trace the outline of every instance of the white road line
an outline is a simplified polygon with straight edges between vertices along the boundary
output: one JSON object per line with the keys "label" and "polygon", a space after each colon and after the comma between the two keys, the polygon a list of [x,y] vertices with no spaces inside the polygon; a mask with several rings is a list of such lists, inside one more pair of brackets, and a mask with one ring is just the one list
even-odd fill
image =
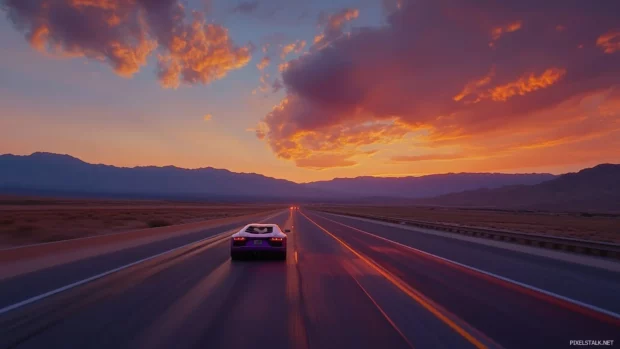
{"label": "white road line", "polygon": [[332,213],[320,212],[330,217],[337,217],[379,225],[413,232],[417,234],[421,234],[431,236],[435,236],[472,243],[483,246],[489,246],[496,249],[501,249],[570,263],[606,270],[616,273],[620,273],[620,263],[603,257],[577,254],[565,251],[548,249],[535,246],[518,244],[499,240],[487,239],[465,235],[451,233],[435,230],[391,223],[375,220]]}
{"label": "white road line", "polygon": [[[222,233],[192,242],[154,255],[104,272],[53,290],[47,292],[13,304],[0,309],[0,315],[2,315],[16,309],[62,292],[85,284],[136,265],[159,257],[166,254],[179,250],[183,248],[209,240],[216,240],[220,237],[237,232],[240,228],[235,228]],[[283,213],[281,212],[261,220],[264,221]]]}
{"label": "white road line", "polygon": [[393,328],[403,339],[409,346],[411,348],[415,348],[413,344],[409,340],[393,320],[389,316],[373,297],[371,295],[362,285],[359,281],[355,276],[351,275],[352,278],[374,305]]}
{"label": "white road line", "polygon": [[489,272],[467,265],[442,257],[418,249],[365,231],[319,215],[322,218],[360,232],[374,237],[400,246],[437,259],[486,275],[512,284],[559,299],[587,309],[607,315],[616,319],[620,320],[620,314],[589,304],[576,300],[533,286],[511,279]]}
{"label": "white road line", "polygon": [[229,234],[236,230],[227,231],[227,232],[206,238],[184,245],[174,248],[140,260],[118,267],[96,275],[50,291],[0,309],[0,315],[1,315],[15,309],[35,302],[42,299],[93,281],[116,272],[129,268],[138,264],[145,262],[186,247],[190,245],[196,244],[210,239],[214,239],[219,236],[227,233]]}

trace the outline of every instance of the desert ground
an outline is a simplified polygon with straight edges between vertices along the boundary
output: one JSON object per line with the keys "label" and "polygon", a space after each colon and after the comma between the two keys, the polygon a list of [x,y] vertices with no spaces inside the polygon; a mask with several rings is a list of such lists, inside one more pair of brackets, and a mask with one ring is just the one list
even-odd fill
{"label": "desert ground", "polygon": [[556,236],[598,241],[620,243],[620,214],[605,214],[569,212],[553,212],[518,210],[500,210],[405,206],[378,206],[344,205],[318,205],[314,208],[335,213],[350,213],[425,221],[513,231],[537,234],[546,234]]}
{"label": "desert ground", "polygon": [[222,204],[162,201],[120,200],[27,198],[11,196],[0,196],[0,248],[5,248],[35,243],[49,242],[131,230],[180,224],[212,219],[245,215],[278,208],[285,205],[257,204],[242,204],[226,203]]}

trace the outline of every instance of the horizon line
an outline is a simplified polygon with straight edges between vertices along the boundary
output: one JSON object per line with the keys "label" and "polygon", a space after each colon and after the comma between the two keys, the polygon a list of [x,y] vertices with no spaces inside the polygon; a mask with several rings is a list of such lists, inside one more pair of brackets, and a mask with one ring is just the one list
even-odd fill
{"label": "horizon line", "polygon": [[[224,171],[239,174],[257,175],[269,178],[291,182],[298,184],[304,184],[320,182],[328,182],[336,180],[366,178],[396,178],[400,179],[409,178],[419,178],[431,176],[463,174],[489,174],[512,175],[549,175],[557,177],[569,173],[575,173],[590,167],[586,167],[574,172],[559,173],[541,172],[488,172],[452,172],[438,173],[419,175],[400,175],[396,174],[368,175],[363,175],[352,177],[334,177],[330,179],[310,181],[296,181],[288,179],[268,176],[260,173],[252,172],[239,172],[224,168],[218,168],[210,166],[202,167],[181,167],[172,164],[159,166],[157,165],[147,165],[125,166],[110,164],[90,162],[70,154],[56,153],[44,151],[36,151],[26,155],[22,155],[10,153],[2,153],[0,156],[30,157],[37,154],[41,154],[57,156],[66,156],[71,158],[93,166],[99,165],[125,169],[148,168],[174,168],[184,170],[193,170],[210,169]],[[592,167],[606,164],[619,165],[611,163],[600,163]]]}

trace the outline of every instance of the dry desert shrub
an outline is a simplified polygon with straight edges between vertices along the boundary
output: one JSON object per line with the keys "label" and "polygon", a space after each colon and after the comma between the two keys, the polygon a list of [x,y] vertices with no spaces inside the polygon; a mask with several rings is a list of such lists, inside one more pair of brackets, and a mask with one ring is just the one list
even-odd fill
{"label": "dry desert shrub", "polygon": [[0,196],[0,246],[5,247],[42,242],[55,241],[153,227],[160,227],[211,219],[236,216],[254,213],[280,207],[276,206],[229,204],[224,205],[210,204],[156,202],[89,200],[60,200],[48,199],[36,201],[20,200],[3,201]]}

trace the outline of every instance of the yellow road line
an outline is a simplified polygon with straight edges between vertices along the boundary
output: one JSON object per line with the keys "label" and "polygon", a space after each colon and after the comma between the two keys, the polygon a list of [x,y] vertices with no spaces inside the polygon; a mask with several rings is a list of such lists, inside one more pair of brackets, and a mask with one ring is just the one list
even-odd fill
{"label": "yellow road line", "polygon": [[456,332],[467,340],[478,349],[484,349],[488,348],[486,345],[476,338],[470,333],[464,329],[447,316],[433,304],[424,296],[404,282],[368,258],[356,251],[345,242],[314,221],[303,213],[300,212],[303,216],[333,238],[343,246],[374,269],[408,296],[413,299]]}

